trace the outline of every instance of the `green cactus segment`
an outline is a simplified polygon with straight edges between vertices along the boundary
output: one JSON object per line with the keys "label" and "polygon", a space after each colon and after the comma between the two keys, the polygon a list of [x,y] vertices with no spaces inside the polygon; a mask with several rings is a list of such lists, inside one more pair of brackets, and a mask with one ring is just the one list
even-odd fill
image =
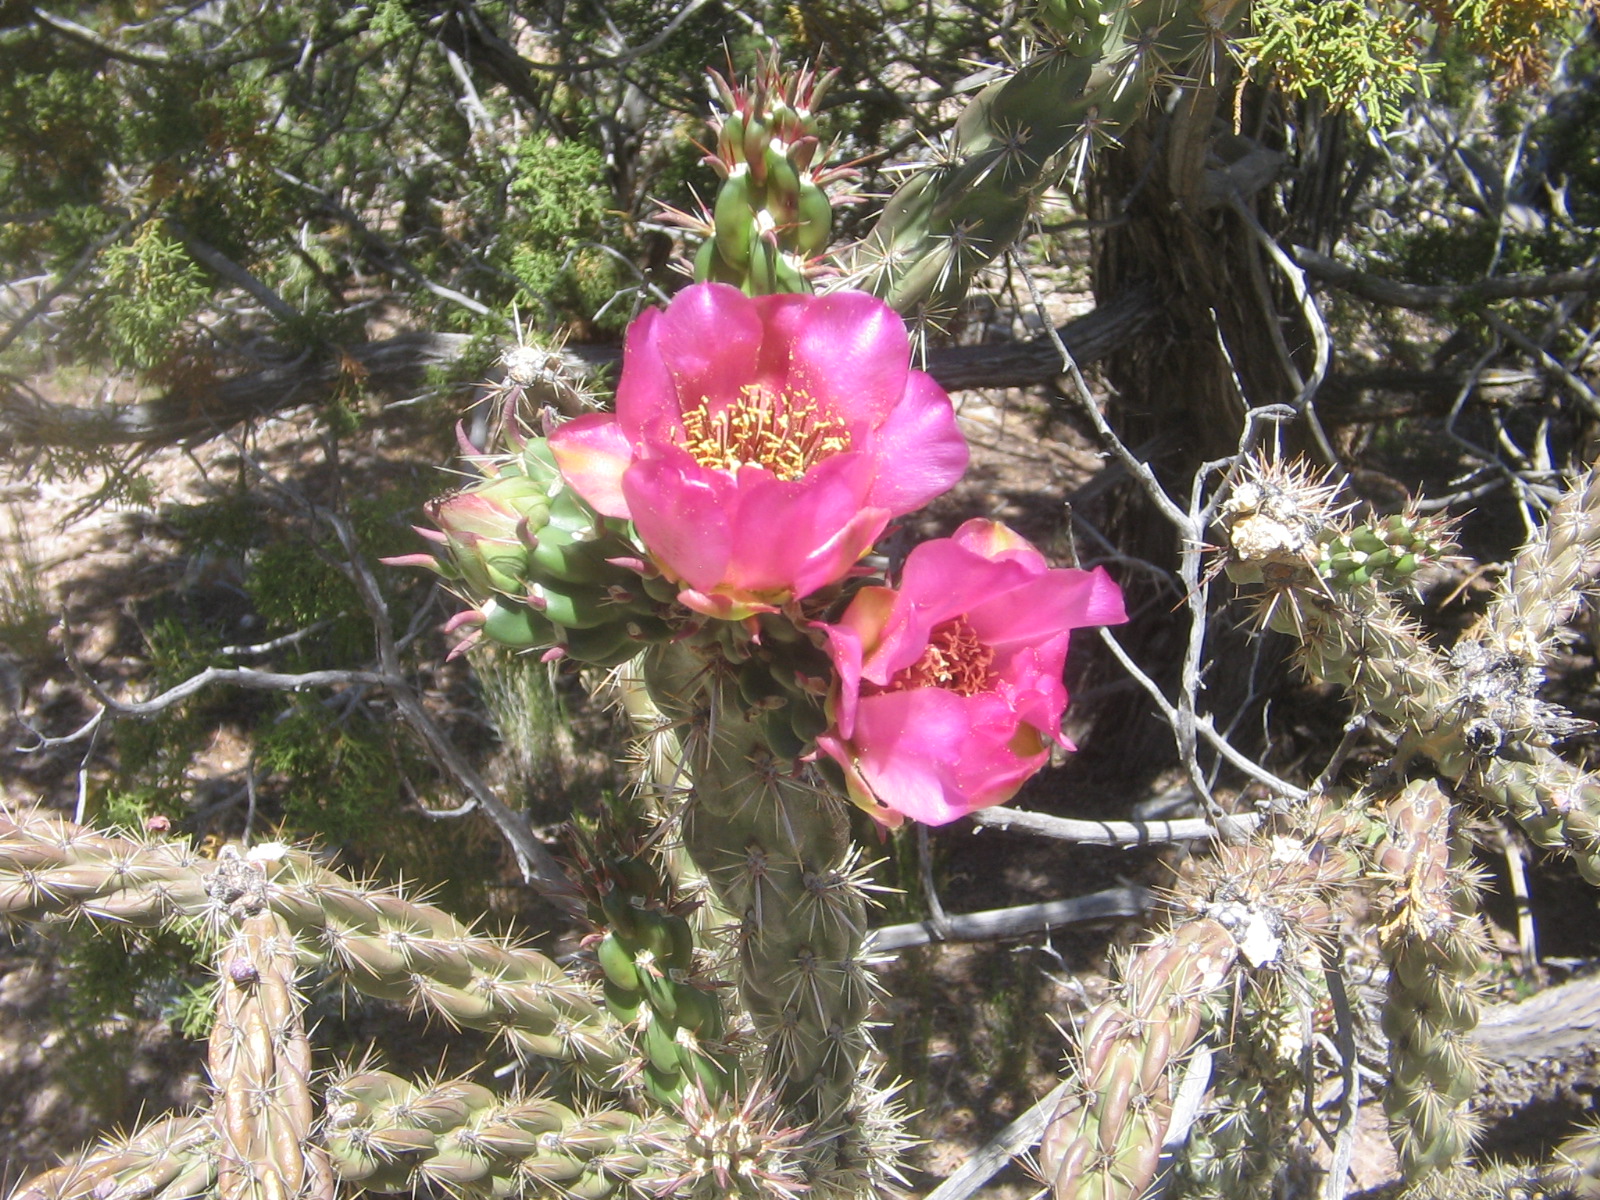
{"label": "green cactus segment", "polygon": [[[570,977],[544,954],[472,931],[443,910],[406,899],[399,891],[360,884],[321,867],[309,854],[283,846],[258,847],[242,864],[262,880],[266,907],[281,917],[294,937],[297,960],[306,969],[331,960],[339,977],[360,993],[408,1004],[453,1024],[494,1032],[520,1053],[557,1060],[609,1087],[614,1070],[630,1056],[627,1041],[590,986]],[[50,816],[0,814],[0,916],[33,921],[57,914],[147,926],[174,923],[220,930],[241,886],[220,864],[199,857],[181,843],[142,841],[93,833]]]}
{"label": "green cactus segment", "polygon": [[875,991],[862,957],[867,905],[856,875],[844,802],[774,752],[766,737],[765,711],[745,703],[738,668],[679,645],[654,649],[640,662],[656,709],[675,727],[693,788],[682,818],[684,845],[721,907],[739,920],[737,965],[740,994],[766,1056],[760,1070],[785,1120],[805,1130],[809,1175],[815,1186],[842,1193],[869,1192],[891,1167],[872,1140],[858,1081],[867,1044],[862,1025]]}
{"label": "green cactus segment", "polygon": [[654,1141],[663,1129],[627,1112],[604,1110],[578,1112],[550,1098],[504,1098],[464,1078],[417,1085],[385,1072],[364,1072],[340,1080],[328,1090],[324,1141],[338,1178],[369,1192],[497,1197],[562,1195],[593,1200],[629,1192],[628,1183],[651,1172]]}
{"label": "green cactus segment", "polygon": [[1473,889],[1470,876],[1452,862],[1449,800],[1432,780],[1412,783],[1383,809],[1389,835],[1373,849],[1375,866],[1393,886],[1390,908],[1380,932],[1380,944],[1391,970],[1381,1026],[1389,1042],[1390,1075],[1383,1099],[1403,1173],[1412,1179],[1455,1163],[1469,1153],[1479,1126],[1466,1106],[1479,1084],[1476,1062],[1468,1037],[1478,1020],[1477,982],[1487,941],[1472,907]]}
{"label": "green cactus segment", "polygon": [[311,1052],[302,1017],[303,1001],[295,986],[297,971],[293,937],[280,915],[258,909],[245,915],[220,960],[216,1019],[210,1036],[209,1061],[219,1138],[218,1195],[223,1200],[332,1200],[333,1181],[325,1152],[309,1143],[313,1121]]}
{"label": "green cactus segment", "polygon": [[1557,505],[1544,529],[1519,553],[1477,637],[1462,638],[1447,654],[1434,649],[1384,589],[1409,581],[1412,560],[1438,560],[1450,551],[1446,524],[1407,514],[1351,528],[1334,503],[1338,488],[1301,465],[1258,461],[1223,506],[1219,521],[1227,537],[1223,567],[1236,582],[1261,586],[1261,623],[1298,640],[1298,661],[1308,676],[1344,686],[1360,710],[1387,719],[1402,733],[1397,764],[1427,760],[1462,793],[1518,821],[1536,844],[1569,851],[1586,879],[1600,884],[1600,782],[1554,755],[1551,744],[1593,727],[1538,696],[1544,680],[1541,664],[1548,639],[1572,611],[1571,590],[1600,571],[1600,476],[1588,475]]}
{"label": "green cactus segment", "polygon": [[219,1158],[216,1126],[209,1114],[170,1116],[153,1122],[128,1137],[110,1141],[78,1155],[61,1166],[24,1182],[11,1195],[11,1200],[194,1200],[214,1194]]}
{"label": "green cactus segment", "polygon": [[1298,463],[1258,462],[1246,465],[1246,477],[1237,483],[1222,507],[1218,520],[1227,534],[1229,551],[1222,565],[1235,584],[1281,586],[1322,582],[1323,593],[1371,587],[1387,591],[1409,587],[1420,568],[1444,559],[1453,548],[1449,521],[1409,511],[1351,527],[1335,503],[1340,488],[1328,478]]}
{"label": "green cactus segment", "polygon": [[1093,152],[1109,144],[1142,113],[1156,81],[1215,51],[1244,8],[1237,0],[1138,0],[1128,3],[1094,3],[1081,0],[1054,0],[1040,5],[1036,18],[1052,41],[1011,76],[985,87],[959,117],[943,161],[910,176],[890,198],[872,231],[856,249],[848,266],[853,277],[902,313],[947,311],[960,301],[976,271],[999,257],[1024,228],[1038,192],[1064,170],[1076,187]]}
{"label": "green cactus segment", "polygon": [[1600,777],[1569,764],[1548,750],[1532,749],[1523,757],[1496,756],[1473,764],[1459,785],[1517,822],[1533,843],[1545,848],[1567,850],[1581,875],[1589,884],[1600,887]]}
{"label": "green cactus segment", "polygon": [[1212,1090],[1203,1113],[1191,1127],[1182,1157],[1175,1165],[1175,1195],[1187,1200],[1268,1200],[1290,1155],[1301,1112],[1306,1031],[1313,1027],[1313,1009],[1327,997],[1318,954],[1308,963],[1286,964],[1292,969],[1254,973],[1248,988],[1213,995],[1202,1018],[1203,1028],[1240,1031],[1216,1048]]}
{"label": "green cactus segment", "polygon": [[672,632],[665,618],[671,595],[654,596],[637,569],[643,556],[629,536],[629,523],[600,516],[565,484],[545,439],[518,428],[508,430],[514,450],[504,455],[469,453],[468,460],[481,478],[428,504],[426,512],[439,531],[423,531],[433,544],[431,555],[407,555],[390,563],[428,567],[450,583],[469,607],[452,622],[452,628],[469,627],[474,639],[515,651],[544,650],[608,668],[630,660],[648,642],[665,640]]}
{"label": "green cactus segment", "polygon": [[645,1094],[658,1103],[677,1108],[687,1090],[697,1088],[713,1103],[726,1095],[735,1078],[738,1051],[727,1041],[728,1027],[717,983],[703,972],[705,962],[697,955],[695,931],[684,913],[693,911],[695,904],[671,904],[670,887],[640,854],[587,855],[581,872],[595,891],[590,906],[590,918],[605,931],[593,945],[606,1007],[617,1020],[631,1027],[640,1059],[638,1077]]}
{"label": "green cactus segment", "polygon": [[1443,558],[1453,546],[1445,523],[1414,514],[1400,513],[1378,522],[1362,524],[1348,530],[1325,529],[1319,532],[1315,569],[1333,588],[1350,588],[1371,584],[1392,589],[1407,586],[1420,568]]}
{"label": "green cactus segment", "polygon": [[694,279],[732,284],[752,295],[811,292],[806,270],[827,247],[832,229],[832,204],[825,189],[830,182],[854,174],[849,168],[823,166],[815,112],[835,73],[818,76],[807,68],[786,76],[775,53],[746,85],[733,84],[713,71],[710,78],[723,110],[711,121],[716,150],[704,160],[722,179],[706,225],[708,233],[695,258]]}
{"label": "green cactus segment", "polygon": [[1116,998],[1092,1012],[1079,1037],[1079,1073],[1051,1117],[1040,1148],[1040,1164],[1057,1200],[1137,1200],[1154,1178],[1172,1110],[1172,1065],[1188,1053],[1199,1034],[1203,1002],[1230,977],[1240,950],[1232,932],[1218,920],[1203,918],[1180,924],[1159,941],[1140,950],[1129,963]]}

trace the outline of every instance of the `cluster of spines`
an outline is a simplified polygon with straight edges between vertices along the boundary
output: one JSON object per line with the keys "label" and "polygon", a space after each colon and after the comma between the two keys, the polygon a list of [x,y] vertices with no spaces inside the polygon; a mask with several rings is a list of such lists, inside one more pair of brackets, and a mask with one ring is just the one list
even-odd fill
{"label": "cluster of spines", "polygon": [[1296,967],[1305,948],[1332,931],[1330,896],[1351,884],[1357,868],[1346,847],[1343,815],[1315,813],[1285,835],[1263,836],[1243,846],[1228,846],[1174,897],[1180,911],[1165,934],[1130,957],[1115,994],[1091,1013],[1080,1032],[1073,1064],[1077,1076],[1048,1122],[1040,1149],[1040,1165],[1056,1200],[1137,1200],[1153,1180],[1172,1111],[1173,1074],[1200,1035],[1207,1000],[1233,978],[1241,960],[1250,967]]}
{"label": "cluster of spines", "polygon": [[1254,1200],[1271,1196],[1288,1156],[1298,1113],[1298,1094],[1304,1083],[1305,1030],[1316,1023],[1325,990],[1317,986],[1319,965],[1297,964],[1299,971],[1254,972],[1247,987],[1215,994],[1202,1023],[1209,1029],[1244,1031],[1216,1048],[1212,1089],[1189,1131],[1181,1159],[1175,1163],[1174,1194],[1186,1200]]}
{"label": "cluster of spines", "polygon": [[1338,504],[1340,486],[1330,477],[1296,460],[1258,459],[1246,461],[1244,473],[1220,508],[1219,521],[1228,538],[1222,566],[1233,583],[1265,586],[1274,592],[1298,589],[1333,597],[1340,592],[1408,588],[1419,569],[1447,558],[1453,548],[1450,522],[1412,510],[1353,524],[1348,518],[1348,506]]}
{"label": "cluster of spines", "polygon": [[[573,978],[540,952],[473,931],[442,909],[408,899],[400,891],[363,885],[328,870],[303,851],[277,846],[258,848],[243,865],[261,877],[266,907],[285,922],[301,966],[331,965],[337,977],[362,994],[402,1002],[454,1025],[492,1031],[519,1053],[550,1058],[604,1084],[629,1057],[628,1043],[589,985]],[[183,843],[140,840],[91,832],[48,815],[0,816],[0,916],[31,920],[57,915],[149,926],[185,921],[220,932],[229,928],[227,895],[213,895],[216,875],[230,868],[197,855]]]}
{"label": "cluster of spines", "polygon": [[1411,1179],[1460,1160],[1470,1151],[1478,1126],[1467,1105],[1478,1084],[1477,1067],[1469,1036],[1478,1019],[1477,983],[1487,941],[1472,906],[1475,889],[1471,874],[1452,861],[1451,802],[1436,782],[1414,781],[1383,806],[1381,818],[1387,833],[1372,851],[1374,867],[1385,884],[1386,902],[1378,942],[1390,969],[1381,1025],[1388,1042],[1389,1076],[1383,1100],[1403,1172]]}
{"label": "cluster of spines", "polygon": [[901,311],[931,318],[954,309],[975,273],[1000,256],[1025,227],[1038,192],[1064,172],[1077,187],[1094,152],[1115,142],[1118,133],[1138,117],[1158,79],[1208,55],[1237,18],[1237,3],[1202,3],[1198,0],[1139,0],[1134,4],[1095,0],[1045,0],[1035,14],[1046,41],[1013,74],[985,88],[962,112],[939,161],[911,175],[888,200],[872,231],[854,251],[849,265],[853,279]]}

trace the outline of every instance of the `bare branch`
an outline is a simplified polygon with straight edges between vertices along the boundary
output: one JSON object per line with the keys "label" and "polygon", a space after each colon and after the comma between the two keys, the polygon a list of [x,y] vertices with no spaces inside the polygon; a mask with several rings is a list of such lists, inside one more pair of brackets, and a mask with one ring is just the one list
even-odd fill
{"label": "bare branch", "polygon": [[1307,247],[1295,247],[1295,253],[1302,267],[1314,277],[1374,303],[1420,310],[1434,309],[1487,300],[1537,297],[1600,290],[1600,265],[1537,276],[1487,278],[1466,285],[1419,285],[1390,280],[1364,272]]}
{"label": "bare branch", "polygon": [[[1059,840],[1088,845],[1133,846],[1210,839],[1221,836],[1215,825],[1203,818],[1144,821],[1099,821],[1065,818],[1002,806],[978,810],[970,814],[975,823],[987,827],[1020,831]],[[1249,814],[1231,819],[1252,829],[1261,822],[1259,817]]]}

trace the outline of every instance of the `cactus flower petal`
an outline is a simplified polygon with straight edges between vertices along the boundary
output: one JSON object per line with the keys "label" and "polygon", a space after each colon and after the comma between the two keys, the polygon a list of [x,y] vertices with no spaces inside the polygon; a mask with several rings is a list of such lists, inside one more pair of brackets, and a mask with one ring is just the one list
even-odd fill
{"label": "cactus flower petal", "polygon": [[928,376],[910,368],[908,336],[898,315],[865,293],[749,296],[727,285],[710,283],[688,287],[665,309],[644,314],[629,330],[615,414],[585,416],[551,431],[550,446],[570,485],[602,514],[633,519],[640,539],[664,574],[683,585],[682,599],[700,611],[737,618],[804,596],[844,577],[894,517],[913,510],[956,483],[969,455],[948,398]]}
{"label": "cactus flower petal", "polygon": [[631,515],[622,486],[623,473],[632,461],[630,445],[617,420],[606,414],[585,414],[561,426],[559,439],[551,438],[551,449],[561,473],[595,510],[608,517],[630,519]]}
{"label": "cactus flower petal", "polygon": [[972,810],[1006,802],[1048,758],[1049,741],[1070,748],[1060,729],[1068,698],[1062,677],[1072,628],[1126,621],[1120,590],[1103,570],[1051,569],[1038,551],[1001,524],[975,519],[953,537],[924,543],[909,554],[898,588],[864,588],[835,624],[822,626],[837,675],[829,703],[833,726],[818,741],[819,749],[842,766],[853,799],[880,820],[894,825],[902,815],[931,824],[944,824]]}

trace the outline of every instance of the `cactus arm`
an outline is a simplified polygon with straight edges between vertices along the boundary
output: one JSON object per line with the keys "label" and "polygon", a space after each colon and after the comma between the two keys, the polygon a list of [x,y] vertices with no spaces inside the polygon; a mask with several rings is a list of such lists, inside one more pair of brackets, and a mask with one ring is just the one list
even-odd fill
{"label": "cactus arm", "polygon": [[[443,910],[408,899],[397,890],[373,888],[325,869],[304,851],[278,847],[246,864],[264,879],[266,905],[294,935],[298,960],[306,967],[331,959],[339,977],[355,990],[377,998],[401,1001],[453,1023],[496,1033],[518,1052],[556,1059],[603,1085],[631,1052],[615,1023],[596,1000],[593,986],[569,976],[538,951],[474,932]],[[91,833],[67,822],[40,814],[0,816],[0,915],[29,921],[56,915],[150,926],[179,921],[216,930],[234,897],[211,888],[219,869],[180,843],[148,841]]]}
{"label": "cactus arm", "polygon": [[11,1200],[196,1200],[211,1193],[216,1177],[218,1156],[216,1126],[207,1114],[169,1116],[152,1122],[126,1138],[108,1142],[78,1155],[71,1161],[22,1183],[11,1195]]}
{"label": "cactus arm", "polygon": [[808,1131],[809,1172],[814,1184],[844,1195],[871,1194],[890,1166],[885,1144],[872,1142],[874,1124],[868,1118],[881,1098],[870,1093],[860,1076],[868,1042],[862,1027],[873,992],[863,958],[867,903],[852,871],[852,845],[843,802],[775,751],[766,735],[773,712],[746,704],[734,672],[684,647],[664,647],[649,651],[641,666],[656,708],[671,720],[693,786],[682,814],[683,844],[722,908],[738,916],[736,969],[740,995],[765,1051],[759,1074],[775,1094],[784,1119]]}
{"label": "cactus arm", "polygon": [[1466,1103],[1477,1090],[1478,1070],[1467,1036],[1478,1021],[1477,980],[1487,939],[1471,906],[1473,886],[1452,860],[1449,800],[1435,782],[1418,780],[1382,807],[1387,836],[1373,849],[1374,864],[1392,886],[1379,941],[1390,971],[1382,1022],[1389,1044],[1390,1072],[1383,1099],[1403,1173],[1411,1180],[1460,1160],[1470,1149],[1479,1128]]}
{"label": "cactus arm", "polygon": [[1056,1200],[1138,1200],[1153,1179],[1171,1115],[1172,1073],[1202,1035],[1205,1004],[1234,978],[1243,965],[1294,970],[1305,953],[1328,935],[1332,924],[1330,901],[1357,878],[1356,861],[1344,846],[1350,839],[1350,814],[1308,807],[1290,826],[1259,830],[1249,844],[1225,847],[1175,896],[1176,915],[1167,932],[1132,956],[1112,997],[1088,1014],[1074,1056],[1077,1075],[1046,1127],[1039,1158]]}
{"label": "cactus arm", "polygon": [[1205,83],[1214,69],[1219,43],[1249,7],[1234,0],[1134,0],[1130,3],[1069,2],[1040,4],[1039,23],[1048,40],[1015,73],[984,88],[958,117],[944,160],[909,177],[897,190],[846,265],[852,278],[903,313],[945,311],[960,301],[976,271],[997,259],[1024,229],[1037,194],[1063,169],[1078,183],[1094,151],[1112,143],[1142,113],[1157,80],[1197,65]]}
{"label": "cactus arm", "polygon": [[[263,876],[255,886],[228,907],[240,920],[220,958],[217,1008],[209,1045],[209,1069],[216,1098],[214,1109],[219,1140],[218,1195],[225,1200],[332,1200],[332,1179],[325,1152],[308,1144],[312,1128],[311,1053],[302,1016],[303,1000],[296,987],[297,966],[293,937],[281,916],[267,909]],[[214,878],[253,874],[233,847]]]}

